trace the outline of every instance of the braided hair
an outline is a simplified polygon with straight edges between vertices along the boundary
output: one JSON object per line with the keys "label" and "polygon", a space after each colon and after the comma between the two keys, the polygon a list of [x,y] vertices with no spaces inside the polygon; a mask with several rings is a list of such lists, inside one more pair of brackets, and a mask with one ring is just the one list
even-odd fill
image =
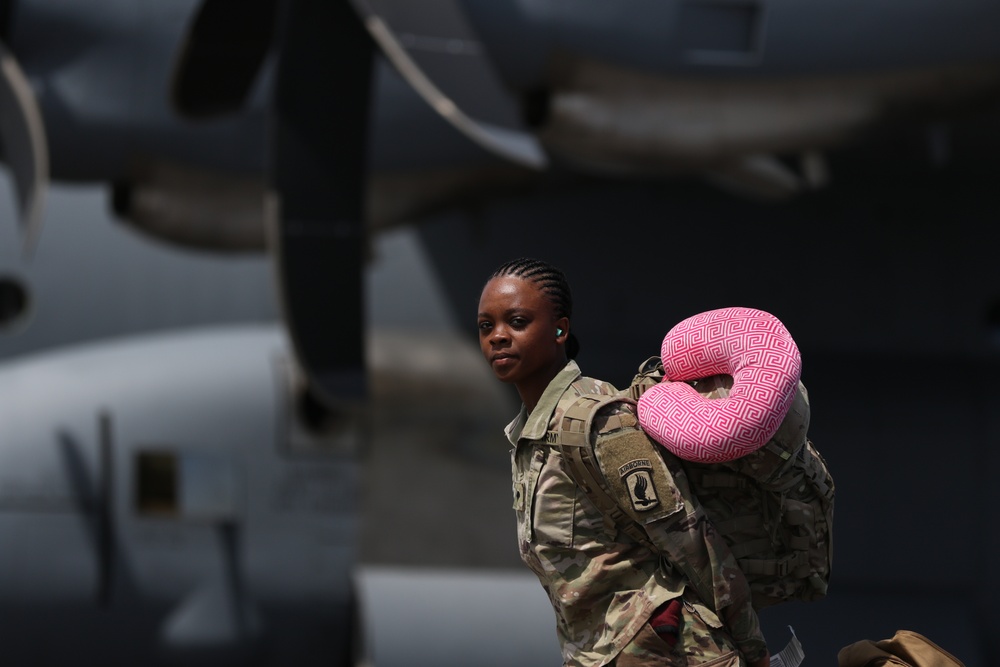
{"label": "braided hair", "polygon": [[[572,293],[568,282],[562,271],[556,267],[541,260],[526,258],[520,258],[505,263],[495,270],[489,279],[512,276],[528,280],[536,284],[554,308],[557,318],[572,318]],[[580,345],[574,334],[570,331],[566,343],[566,350],[567,358],[574,359],[579,354]]]}

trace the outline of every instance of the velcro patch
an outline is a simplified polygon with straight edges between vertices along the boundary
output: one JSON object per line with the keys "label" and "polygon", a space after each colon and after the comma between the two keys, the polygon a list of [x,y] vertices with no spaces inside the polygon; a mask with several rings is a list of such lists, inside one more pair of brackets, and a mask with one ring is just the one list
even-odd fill
{"label": "velcro patch", "polygon": [[660,446],[653,442],[640,429],[628,429],[604,436],[599,436],[594,447],[594,454],[610,492],[621,508],[640,524],[649,524],[663,519],[684,509],[684,503],[674,482],[673,475],[667,467],[659,450]]}

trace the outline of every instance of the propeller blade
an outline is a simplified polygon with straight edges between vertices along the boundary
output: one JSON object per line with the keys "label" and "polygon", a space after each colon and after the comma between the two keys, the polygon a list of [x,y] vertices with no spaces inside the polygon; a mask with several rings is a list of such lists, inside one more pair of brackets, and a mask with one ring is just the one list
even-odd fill
{"label": "propeller blade", "polygon": [[0,142],[4,160],[8,165],[13,176],[21,226],[24,233],[26,251],[31,251],[40,233],[44,200],[49,178],[48,149],[43,119],[33,91],[14,55],[4,43],[0,41]]}
{"label": "propeller blade", "polygon": [[[385,19],[377,10],[390,3],[379,2],[377,6],[369,0],[351,0],[356,10],[364,19],[365,26],[386,57],[403,77],[437,113],[471,140],[490,152],[524,167],[536,170],[547,169],[550,160],[536,137],[520,126],[505,127],[480,119],[469,113],[446,92],[437,85],[400,41]],[[486,58],[471,59],[465,56],[462,67],[474,67],[476,89],[487,99],[506,102],[508,95]],[[458,15],[446,15],[449,25],[461,20]],[[474,38],[475,34],[469,26],[467,37]]]}
{"label": "propeller blade", "polygon": [[244,105],[274,40],[274,27],[278,0],[204,0],[185,38],[173,76],[171,95],[178,113],[190,118],[205,119],[239,111]]}
{"label": "propeller blade", "polygon": [[296,352],[312,387],[328,405],[363,399],[366,393],[364,353],[363,264],[366,247],[363,204],[366,187],[366,159],[374,44],[347,0],[286,0],[282,7],[278,61],[271,131],[270,179],[277,196],[277,224],[272,239],[286,323]]}

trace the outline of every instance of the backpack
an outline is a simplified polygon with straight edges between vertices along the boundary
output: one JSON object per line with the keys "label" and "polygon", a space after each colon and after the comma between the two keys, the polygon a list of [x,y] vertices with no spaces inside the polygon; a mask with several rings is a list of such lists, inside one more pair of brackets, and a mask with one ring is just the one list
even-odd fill
{"label": "backpack", "polygon": [[[802,383],[790,410],[773,438],[758,450],[733,461],[711,464],[682,461],[640,431],[616,446],[629,452],[595,451],[592,429],[596,415],[615,402],[634,406],[640,395],[663,378],[663,368],[657,356],[644,362],[629,387],[615,395],[583,395],[567,408],[557,426],[546,435],[548,442],[559,448],[575,481],[603,513],[607,521],[656,553],[657,549],[641,526],[657,519],[664,513],[642,514],[650,488],[665,488],[655,483],[669,457],[683,468],[692,489],[716,529],[725,539],[750,585],[753,607],[759,609],[789,600],[814,601],[826,596],[832,560],[832,530],[834,483],[823,458],[806,436],[810,414],[807,393]],[[712,399],[726,396],[733,382],[729,376],[714,376],[691,383],[702,395]],[[622,468],[638,461],[648,462],[635,475]]]}

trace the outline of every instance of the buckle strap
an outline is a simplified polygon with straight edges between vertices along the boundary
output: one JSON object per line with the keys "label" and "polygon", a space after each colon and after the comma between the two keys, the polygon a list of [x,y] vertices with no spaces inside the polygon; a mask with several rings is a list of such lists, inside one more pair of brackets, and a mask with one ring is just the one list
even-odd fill
{"label": "buckle strap", "polygon": [[773,577],[785,577],[796,568],[800,566],[807,556],[804,552],[795,552],[777,559],[760,559],[738,558],[738,562],[742,571],[747,575],[753,575]]}

